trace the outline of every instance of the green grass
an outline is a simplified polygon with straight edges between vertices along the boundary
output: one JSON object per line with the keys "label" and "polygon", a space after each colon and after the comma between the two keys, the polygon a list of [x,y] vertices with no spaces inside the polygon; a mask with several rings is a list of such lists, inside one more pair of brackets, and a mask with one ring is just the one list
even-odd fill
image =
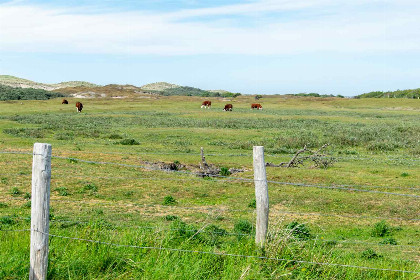
{"label": "green grass", "polygon": [[[76,115],[75,108],[61,105],[61,100],[0,102],[0,150],[19,150],[31,153],[34,142],[52,143],[54,155],[72,159],[52,158],[51,203],[51,234],[144,247],[151,246],[342,264],[389,269],[418,271],[419,222],[405,219],[418,219],[419,200],[413,197],[269,184],[270,218],[268,244],[263,252],[254,246],[255,199],[253,182],[229,181],[123,166],[86,163],[80,160],[141,165],[151,161],[197,166],[201,160],[199,147],[204,147],[207,162],[224,169],[239,168],[246,170],[229,177],[252,178],[252,145],[264,145],[266,162],[278,163],[290,160],[292,154],[305,145],[314,150],[329,142],[326,152],[337,160],[327,168],[316,168],[312,162],[292,169],[267,167],[268,180],[326,185],[337,184],[366,186],[359,188],[418,195],[420,176],[420,146],[419,99],[374,99],[306,98],[266,96],[259,100],[265,110],[252,112],[249,105],[255,102],[253,97],[241,96],[229,101],[212,98],[212,110],[199,109],[203,98],[174,96],[134,100],[85,99],[83,112]],[[49,279],[242,279],[415,279],[419,275],[283,261],[123,247],[50,237]],[[1,231],[29,228],[32,156],[23,154],[0,154],[0,279],[23,279],[28,277],[29,249],[29,232]],[[222,112],[225,103],[234,103],[234,112]],[[345,218],[340,216],[364,216],[402,219]],[[309,215],[312,213],[329,214],[333,216]]]}

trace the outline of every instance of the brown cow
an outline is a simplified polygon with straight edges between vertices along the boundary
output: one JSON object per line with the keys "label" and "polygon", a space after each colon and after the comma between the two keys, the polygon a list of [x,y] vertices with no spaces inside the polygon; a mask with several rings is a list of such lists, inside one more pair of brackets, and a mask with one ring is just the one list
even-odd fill
{"label": "brown cow", "polygon": [[77,112],[81,112],[83,108],[83,107],[82,103],[78,102],[76,104]]}
{"label": "brown cow", "polygon": [[62,104],[68,104],[68,101],[65,99],[63,99],[62,102]]}
{"label": "brown cow", "polygon": [[210,108],[211,106],[211,101],[206,100],[206,101],[203,102],[201,106],[201,108]]}
{"label": "brown cow", "polygon": [[233,105],[231,104],[226,104],[223,110],[224,111],[232,111]]}
{"label": "brown cow", "polygon": [[262,110],[263,109],[261,104],[251,104],[251,109],[255,109]]}

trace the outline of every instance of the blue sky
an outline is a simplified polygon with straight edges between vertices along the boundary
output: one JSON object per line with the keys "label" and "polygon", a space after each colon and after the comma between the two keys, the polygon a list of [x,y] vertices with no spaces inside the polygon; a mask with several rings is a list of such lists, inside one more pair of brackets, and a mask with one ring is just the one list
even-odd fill
{"label": "blue sky", "polygon": [[374,90],[393,90],[420,87],[420,29],[418,25],[420,2],[411,0],[390,1],[364,0],[343,1],[331,0],[249,0],[237,1],[215,0],[209,1],[189,0],[57,1],[0,1],[0,74],[9,74],[37,81],[50,83],[71,80],[84,80],[100,84],[118,83],[140,85],[152,82],[163,81],[207,89],[221,89],[252,94],[280,94],[304,92],[316,92],[324,94],[339,94],[350,96]]}

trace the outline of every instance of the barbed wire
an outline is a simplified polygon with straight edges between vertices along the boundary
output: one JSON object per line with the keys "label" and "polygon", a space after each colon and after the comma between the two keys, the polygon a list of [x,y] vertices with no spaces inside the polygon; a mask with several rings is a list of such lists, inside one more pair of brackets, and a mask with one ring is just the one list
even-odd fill
{"label": "barbed wire", "polygon": [[31,229],[1,229],[0,227],[0,231],[7,232],[18,232],[31,231]]}
{"label": "barbed wire", "polygon": [[290,259],[259,256],[246,255],[216,252],[193,250],[184,249],[150,246],[141,246],[115,243],[107,242],[96,240],[73,237],[64,236],[42,232],[43,231],[33,230],[42,234],[58,238],[73,240],[81,241],[112,246],[121,247],[141,249],[154,250],[161,250],[177,252],[190,253],[196,253],[213,255],[224,256],[237,257],[250,258],[280,261],[299,263],[318,265],[336,266],[343,267],[363,269],[371,270],[384,271],[396,272],[409,273],[420,274],[420,272],[414,271],[401,270],[369,267],[352,265],[344,264],[330,263]]}
{"label": "barbed wire", "polygon": [[[97,154],[120,155],[181,155],[200,156],[200,153],[196,153],[178,152],[174,153],[160,152],[139,152],[135,153],[123,152],[108,152],[86,151],[64,151],[61,153],[72,153]],[[419,162],[420,158],[408,157],[399,157],[387,156],[380,158],[369,157],[351,156],[345,157],[334,154],[329,155],[337,159],[358,160],[370,160],[379,161],[384,159],[390,161],[408,161]],[[234,156],[243,157],[252,157],[252,154],[248,153],[211,153],[206,153],[206,156],[225,156],[230,157]],[[275,157],[280,158],[296,154],[293,152],[290,153],[284,153],[280,154],[266,153],[263,155],[270,157]],[[31,154],[31,151],[0,151],[0,154],[10,154],[14,153],[19,154]]]}
{"label": "barbed wire", "polygon": [[[94,201],[78,200],[67,200],[52,198],[50,198],[50,201],[54,201],[62,203],[77,203],[103,205],[115,205],[121,206],[143,208],[154,207],[161,207],[166,208],[195,210],[206,211],[234,212],[245,212],[254,213],[256,210],[246,209],[240,209],[218,208],[213,207],[193,206],[166,205],[158,204],[142,204],[135,202],[131,202],[130,201],[131,205],[127,205],[127,201]],[[313,216],[336,217],[343,218],[366,219],[393,220],[408,221],[420,221],[420,219],[416,218],[393,217],[377,216],[346,215],[334,214],[321,213],[305,212],[307,213],[299,212],[288,211],[278,210],[270,210],[270,213],[275,213],[292,215],[309,216]],[[19,200],[30,201],[23,198],[9,198],[8,199]],[[123,203],[124,202],[124,205],[120,205]]]}
{"label": "barbed wire", "polygon": [[[225,230],[221,231],[213,231],[193,229],[179,228],[156,226],[137,226],[139,225],[129,226],[119,224],[115,227],[122,228],[152,229],[150,230],[158,229],[161,231],[176,231],[180,230],[188,232],[196,232],[213,234],[218,235],[243,236],[253,236],[253,233],[237,233],[229,232]],[[415,248],[419,248],[420,246],[413,245],[399,244],[389,244],[368,242],[361,240],[344,240],[324,239],[319,235],[314,235],[314,242],[324,242],[322,243],[330,242],[334,242],[344,244],[356,244],[377,246],[382,247],[386,247],[388,246],[392,248],[403,247]],[[55,220],[50,220],[51,223],[63,223],[86,224],[90,224],[96,221],[82,221],[78,220],[74,221],[70,220],[57,220],[53,219]],[[31,220],[31,217],[23,217],[9,216],[8,218],[18,219],[25,220]],[[269,230],[267,235],[275,235],[285,232],[283,231],[273,231]],[[30,229],[11,230],[5,229],[0,229],[0,231],[30,231]]]}
{"label": "barbed wire", "polygon": [[[93,164],[112,165],[127,167],[135,168],[139,168],[147,170],[156,171],[161,171],[169,173],[176,173],[190,175],[210,177],[220,178],[224,178],[227,180],[235,180],[249,182],[255,182],[255,180],[246,178],[225,176],[217,174],[203,174],[203,173],[187,171],[156,168],[144,165],[125,164],[121,163],[112,162],[96,161],[84,160],[75,158],[56,156],[52,156],[52,158],[57,158],[61,159],[74,160],[80,162]],[[268,183],[287,185],[302,187],[311,187],[327,189],[333,189],[353,191],[375,193],[391,195],[407,196],[408,197],[420,198],[419,195],[388,192],[371,190],[359,189],[352,187],[346,187],[349,186],[354,186],[352,185],[343,185],[325,186],[309,184],[301,183],[282,182],[270,180],[267,180]],[[417,189],[416,187],[412,189]]]}
{"label": "barbed wire", "polygon": [[[157,168],[153,168],[149,166],[118,163],[112,162],[102,162],[83,160],[75,158],[62,157],[54,156],[53,158],[65,159],[70,160],[74,160],[86,163],[94,164],[111,165],[121,166],[125,167],[138,168],[155,171],[161,171],[169,173],[177,173],[182,174],[199,176],[203,176],[203,173],[193,172],[189,171],[175,170],[164,170]],[[279,182],[277,181],[267,180],[268,183],[288,185],[303,187],[311,187],[329,189],[334,189],[354,191],[376,193],[391,195],[394,195],[411,197],[420,198],[420,195],[406,194],[388,192],[369,190],[360,189],[344,187],[336,186],[322,186],[306,184],[298,183]],[[234,180],[250,182],[254,182],[257,180],[237,177],[232,177],[215,174],[204,174],[208,177],[225,178],[229,178],[230,180]]]}
{"label": "barbed wire", "polygon": [[[319,185],[303,183],[290,182],[286,182],[267,180],[268,183],[298,186],[322,188],[346,188],[357,189],[357,187],[362,188],[385,188],[406,190],[410,190],[419,191],[420,188],[411,187],[391,186],[360,185],[342,184],[330,185]],[[192,177],[182,178],[173,178],[151,177],[140,177],[132,176],[126,177],[118,176],[96,176],[84,175],[72,174],[72,178],[78,177],[79,178],[96,179],[117,180],[146,180],[150,179],[154,180],[171,181],[189,181],[187,180],[203,181],[203,178],[196,178]],[[250,183],[256,182],[254,179],[237,177],[229,177],[225,176],[224,179],[220,179],[211,181],[212,182],[231,182],[236,180],[243,181]],[[31,176],[31,174],[13,173],[0,173],[0,176]],[[51,179],[62,178],[67,178],[70,176],[66,175],[56,174],[57,175],[52,175]],[[195,175],[201,173],[185,173]],[[156,169],[154,170],[158,171],[161,169]],[[407,195],[412,196],[411,193]],[[167,172],[173,172],[172,170]],[[388,194],[391,192],[385,192]],[[406,195],[404,194],[398,194],[401,195]]]}

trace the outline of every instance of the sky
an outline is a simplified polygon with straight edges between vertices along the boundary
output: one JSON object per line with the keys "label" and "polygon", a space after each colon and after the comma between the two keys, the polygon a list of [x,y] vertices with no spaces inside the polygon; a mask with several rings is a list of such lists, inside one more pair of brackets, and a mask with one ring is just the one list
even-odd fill
{"label": "sky", "polygon": [[12,75],[40,82],[51,83],[74,80],[82,80],[104,85],[112,83],[140,85],[162,81],[205,89],[221,89],[248,94],[283,94],[309,92],[350,96],[377,90],[394,90],[420,87],[420,1],[414,0],[225,0],[97,0],[90,1],[66,0],[47,1],[39,0],[24,0],[6,1],[0,0],[0,74]]}

